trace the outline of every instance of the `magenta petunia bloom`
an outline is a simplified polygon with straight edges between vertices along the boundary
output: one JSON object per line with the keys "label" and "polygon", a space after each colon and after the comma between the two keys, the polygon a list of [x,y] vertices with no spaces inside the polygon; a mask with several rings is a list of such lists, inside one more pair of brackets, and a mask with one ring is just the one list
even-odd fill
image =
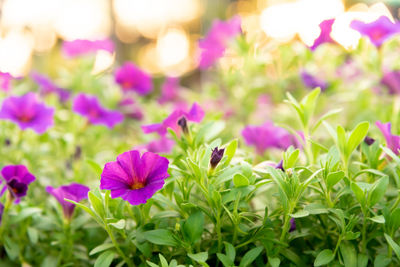
{"label": "magenta petunia bloom", "polygon": [[169,175],[167,171],[168,169],[169,161],[165,158],[151,152],[146,152],[141,156],[139,152],[135,150],[130,150],[132,151],[125,152],[117,157],[117,161],[106,163],[101,176],[100,189],[105,190],[111,190],[111,197],[114,198],[120,197],[132,205],[144,204],[150,198],[159,190],[163,187],[164,181]]}
{"label": "magenta petunia bloom", "polygon": [[227,21],[215,20],[212,25],[206,37],[199,41],[198,45],[200,49],[199,68],[202,69],[206,69],[213,65],[216,61],[224,55],[228,42],[241,33],[241,20],[239,16],[236,16]]}
{"label": "magenta petunia bloom", "polygon": [[11,81],[12,81],[14,77],[9,73],[5,72],[0,72],[0,88],[4,91],[8,92],[11,88]]}
{"label": "magenta petunia bloom", "polygon": [[77,183],[73,183],[69,185],[64,185],[57,188],[53,188],[52,186],[46,186],[46,190],[49,194],[53,195],[62,206],[65,219],[71,219],[76,205],[65,200],[66,199],[72,200],[76,202],[79,202],[84,199],[88,199],[88,193],[90,189],[86,186]]}
{"label": "magenta petunia bloom", "polygon": [[115,75],[115,80],[121,87],[125,91],[135,91],[141,95],[146,95],[150,93],[153,89],[152,80],[149,74],[138,67],[132,63],[128,62],[116,70]]}
{"label": "magenta petunia bloom", "polygon": [[381,84],[382,84],[387,87],[389,94],[400,94],[400,70],[395,70],[393,71],[385,72],[381,80]]}
{"label": "magenta petunia bloom", "polygon": [[178,91],[180,87],[179,86],[179,79],[175,77],[167,77],[164,82],[161,89],[161,96],[158,101],[161,105],[162,104],[169,102],[175,102],[173,101],[179,100],[179,93]]}
{"label": "magenta petunia bloom", "polygon": [[5,188],[3,188],[2,193],[7,187],[9,191],[12,198],[17,201],[22,197],[26,196],[29,184],[35,180],[35,176],[30,173],[27,168],[23,165],[7,165],[2,168],[1,173],[3,179],[6,183]]}
{"label": "magenta petunia bloom", "polygon": [[98,51],[99,50],[104,50],[110,52],[108,53],[113,53],[115,48],[114,49],[114,44],[110,39],[96,40],[93,41],[89,40],[81,40],[77,39],[79,40],[69,41],[64,41],[62,47],[62,51],[65,56],[71,58],[94,53]]}
{"label": "magenta petunia bloom", "polygon": [[365,23],[361,21],[356,20],[351,22],[350,27],[356,30],[361,34],[368,37],[373,44],[377,47],[379,47],[388,39],[394,35],[400,32],[400,27],[399,23],[393,23],[389,18],[385,16],[380,16],[377,20],[370,23]]}
{"label": "magenta petunia bloom", "polygon": [[9,120],[17,124],[23,130],[30,128],[40,134],[44,133],[46,130],[54,124],[53,120],[54,110],[55,109],[47,107],[42,103],[40,103],[34,93],[30,92],[22,96],[11,96],[3,100],[2,106],[0,110],[0,119],[4,119]]}
{"label": "magenta petunia bloom", "polygon": [[196,122],[201,122],[204,116],[204,112],[202,108],[196,103],[194,103],[189,111],[187,112],[180,108],[177,109],[170,114],[163,122],[154,124],[146,125],[142,125],[142,129],[145,134],[156,132],[161,136],[166,134],[169,127],[178,134],[180,127],[177,122],[182,118],[186,118],[186,120]]}
{"label": "magenta petunia bloom", "polygon": [[40,86],[41,90],[41,94],[45,95],[54,93],[57,94],[61,102],[64,102],[68,100],[70,96],[71,95],[69,91],[63,88],[58,87],[57,85],[52,82],[49,78],[44,75],[34,72],[31,75],[32,79]]}
{"label": "magenta petunia bloom", "polygon": [[385,140],[386,138],[386,143],[387,147],[391,149],[396,155],[399,155],[400,153],[399,148],[400,150],[400,136],[394,135],[391,132],[391,124],[390,122],[386,123],[383,123],[379,121],[378,120],[375,124],[380,130],[384,136]]}
{"label": "magenta petunia bloom", "polygon": [[311,89],[313,89],[317,87],[320,87],[321,91],[325,91],[327,89],[328,85],[328,83],[318,78],[303,70],[300,75],[305,86]]}
{"label": "magenta petunia bloom", "polygon": [[291,135],[288,131],[283,128],[275,126],[272,122],[267,122],[260,126],[248,126],[243,129],[242,134],[244,138],[247,145],[251,146],[255,146],[257,153],[261,155],[268,149],[273,148],[282,149],[286,149],[290,146],[298,147],[300,146],[299,142],[295,136]]}
{"label": "magenta petunia bloom", "polygon": [[137,120],[142,120],[143,118],[143,113],[140,108],[136,104],[134,100],[130,98],[125,98],[119,102],[119,110],[127,117]]}
{"label": "magenta petunia bloom", "polygon": [[335,42],[331,37],[330,35],[332,30],[332,26],[335,20],[333,19],[328,19],[330,20],[325,20],[320,23],[319,25],[321,32],[317,39],[315,39],[313,45],[309,48],[314,51],[317,47],[325,43],[335,43]]}
{"label": "magenta petunia bloom", "polygon": [[80,93],[74,98],[73,103],[73,111],[87,118],[89,122],[96,125],[99,124],[105,125],[109,128],[113,128],[117,124],[123,121],[124,117],[121,113],[117,111],[113,111],[106,109],[102,107],[97,98],[97,97]]}
{"label": "magenta petunia bloom", "polygon": [[167,154],[171,152],[175,144],[175,142],[165,136],[161,136],[160,139],[154,140],[148,143],[148,144],[137,146],[135,149],[146,152],[146,151],[156,153],[165,153]]}

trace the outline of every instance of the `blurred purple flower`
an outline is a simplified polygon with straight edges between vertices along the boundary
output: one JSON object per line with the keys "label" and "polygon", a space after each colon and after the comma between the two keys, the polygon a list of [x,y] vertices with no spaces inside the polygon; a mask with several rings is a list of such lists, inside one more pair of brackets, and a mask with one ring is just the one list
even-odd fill
{"label": "blurred purple flower", "polygon": [[387,147],[391,149],[396,155],[399,155],[400,153],[399,151],[400,147],[400,136],[393,135],[391,132],[391,124],[390,122],[386,123],[383,123],[379,121],[378,120],[375,124],[380,130],[384,136],[385,140],[386,138],[386,143]]}
{"label": "blurred purple flower", "polygon": [[35,176],[30,173],[27,168],[23,165],[7,165],[2,168],[1,174],[6,184],[4,189],[3,187],[2,194],[7,187],[11,195],[12,199],[18,202],[20,198],[26,196],[29,184],[35,180]]}
{"label": "blurred purple flower", "polygon": [[381,80],[381,83],[385,86],[387,87],[389,94],[400,94],[400,70],[395,70],[393,71],[385,72]]}
{"label": "blurred purple flower", "polygon": [[379,47],[388,39],[394,35],[400,32],[400,27],[399,23],[393,23],[389,18],[385,16],[381,16],[375,21],[369,23],[365,23],[361,21],[356,20],[351,22],[350,27],[356,30],[361,34],[368,37],[373,44],[377,47]]}
{"label": "blurred purple flower", "polygon": [[313,89],[317,87],[320,87],[321,91],[325,91],[327,89],[328,85],[328,83],[318,78],[303,70],[300,75],[305,86],[309,88],[309,89]]}
{"label": "blurred purple flower", "polygon": [[152,197],[155,193],[163,187],[164,181],[169,175],[167,171],[168,169],[169,161],[165,158],[151,152],[146,152],[141,156],[139,152],[135,150],[125,152],[117,157],[117,161],[106,163],[101,175],[100,188],[102,190],[111,190],[111,197],[114,198],[120,197],[128,202],[132,205],[137,205],[146,203],[148,199]]}
{"label": "blurred purple flower", "polygon": [[217,60],[223,56],[227,45],[234,37],[241,33],[241,20],[239,16],[236,16],[227,21],[215,20],[212,25],[206,37],[200,40],[199,41],[198,45],[201,51],[200,50],[199,69],[206,69],[213,65]]}
{"label": "blurred purple flower", "polygon": [[328,19],[330,20],[325,20],[320,23],[319,25],[321,32],[317,39],[315,39],[313,45],[309,48],[314,51],[316,48],[322,44],[327,43],[335,43],[335,42],[331,37],[330,35],[332,30],[332,26],[335,20],[333,19]]}
{"label": "blurred purple flower", "polygon": [[177,133],[179,133],[180,125],[179,127],[178,122],[182,117],[186,118],[186,120],[196,122],[201,122],[204,116],[204,112],[202,108],[196,103],[194,103],[188,113],[182,109],[177,109],[170,114],[163,122],[154,124],[146,125],[142,125],[142,129],[145,134],[156,132],[162,136],[166,134],[168,128],[170,128]]}
{"label": "blurred purple flower", "polygon": [[30,92],[22,96],[12,96],[8,97],[3,101],[2,106],[0,110],[0,119],[4,119],[9,120],[17,124],[23,131],[27,128],[31,128],[35,131],[40,134],[44,133],[46,130],[54,124],[53,120],[54,110],[55,109],[47,107],[42,103],[40,103],[34,93]]}
{"label": "blurred purple flower", "polygon": [[64,41],[62,47],[63,54],[67,57],[71,57],[70,58],[94,53],[99,50],[104,50],[110,52],[108,53],[113,53],[114,51],[114,46],[113,42],[109,39],[97,40],[93,41],[89,40],[81,40],[77,39],[79,40],[69,41]]}
{"label": "blurred purple flower", "polygon": [[87,118],[89,122],[96,125],[101,124],[106,126],[109,128],[113,128],[116,124],[120,123],[124,119],[123,115],[119,112],[106,109],[101,106],[96,96],[88,95],[81,93],[74,98],[73,103],[73,108],[72,106],[73,111]]}
{"label": "blurred purple flower", "polygon": [[272,148],[282,149],[286,149],[290,146],[298,147],[300,146],[299,142],[296,137],[292,135],[287,131],[283,128],[274,126],[272,122],[267,122],[260,126],[247,126],[243,129],[242,134],[244,138],[247,145],[251,146],[255,146],[257,154],[263,155],[266,150]]}
{"label": "blurred purple flower", "polygon": [[130,98],[125,98],[119,102],[119,108],[122,113],[127,117],[137,120],[142,120],[143,118],[143,114],[140,108],[136,105],[134,100]]}
{"label": "blurred purple flower", "polygon": [[139,68],[133,63],[127,62],[122,66],[115,71],[115,80],[121,87],[125,91],[129,91],[131,90],[136,92],[141,95],[146,95],[152,91],[153,87],[151,78],[149,74]]}
{"label": "blurred purple flower", "polygon": [[45,95],[53,93],[57,94],[61,102],[64,102],[68,100],[70,96],[71,95],[69,91],[63,88],[58,87],[57,85],[52,82],[49,78],[44,75],[34,72],[31,75],[32,79],[40,86],[42,95]]}
{"label": "blurred purple flower", "polygon": [[336,73],[339,79],[344,80],[348,82],[351,82],[358,77],[360,77],[362,73],[360,68],[357,66],[356,61],[349,57],[348,57],[343,64],[342,64],[337,68]]}
{"label": "blurred purple flower", "polygon": [[179,99],[179,95],[178,91],[180,87],[179,86],[179,79],[175,77],[167,77],[164,82],[161,89],[161,96],[158,101],[161,105],[162,104],[169,102],[173,102]]}
{"label": "blurred purple flower", "polygon": [[14,78],[10,73],[4,72],[0,72],[0,88],[4,91],[8,92],[11,88],[11,82]]}
{"label": "blurred purple flower", "polygon": [[172,150],[175,144],[176,143],[172,140],[164,136],[161,136],[160,139],[154,140],[144,145],[138,146],[134,149],[136,149],[140,151],[147,152],[145,151],[156,153],[164,153],[169,154]]}
{"label": "blurred purple flower", "polygon": [[292,232],[296,230],[296,223],[294,218],[291,218],[290,221],[290,227],[289,232]]}
{"label": "blurred purple flower", "polygon": [[71,219],[75,208],[75,204],[69,202],[63,199],[67,199],[79,202],[84,199],[87,199],[89,190],[91,190],[86,186],[75,183],[68,185],[64,185],[57,188],[53,188],[52,186],[46,186],[46,190],[49,194],[53,195],[62,206],[63,208],[64,218]]}

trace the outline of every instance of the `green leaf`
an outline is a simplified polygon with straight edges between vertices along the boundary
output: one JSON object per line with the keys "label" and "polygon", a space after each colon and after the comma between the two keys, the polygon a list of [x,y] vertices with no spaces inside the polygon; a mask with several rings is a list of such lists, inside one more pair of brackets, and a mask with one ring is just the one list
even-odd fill
{"label": "green leaf", "polygon": [[93,191],[89,191],[88,196],[90,202],[93,208],[93,209],[100,218],[105,218],[105,210],[102,202],[101,199],[96,196],[91,192]]}
{"label": "green leaf", "polygon": [[335,171],[337,172],[332,172],[328,174],[327,179],[326,181],[328,190],[331,190],[333,187],[335,185],[341,180],[344,178],[345,173],[342,171]]}
{"label": "green leaf", "polygon": [[88,163],[88,164],[96,174],[96,175],[100,176],[102,172],[102,168],[101,167],[98,163],[91,159],[86,159],[85,162]]}
{"label": "green leaf", "polygon": [[239,173],[234,175],[233,182],[236,188],[237,187],[247,186],[249,185],[249,181],[246,177]]}
{"label": "green leaf", "polygon": [[89,254],[90,256],[103,251],[113,247],[115,246],[111,243],[104,243],[100,245],[91,250]]}
{"label": "green leaf", "polygon": [[164,256],[161,254],[159,254],[159,256],[160,262],[162,267],[168,267],[168,263]]}
{"label": "green leaf", "polygon": [[360,122],[351,133],[347,143],[346,150],[346,155],[350,156],[351,154],[356,148],[364,139],[368,132],[369,128],[369,122]]}
{"label": "green leaf", "polygon": [[298,159],[300,151],[298,150],[300,149],[297,149],[290,153],[291,154],[287,157],[285,157],[284,162],[284,168],[285,170],[294,167]]}
{"label": "green leaf", "polygon": [[340,252],[342,256],[344,263],[345,266],[357,266],[357,253],[353,245],[347,242],[342,242],[340,245]]}
{"label": "green leaf", "polygon": [[278,267],[280,266],[280,262],[281,262],[279,258],[275,258],[270,257],[268,258],[268,262],[271,266],[272,267]]}
{"label": "green leaf", "polygon": [[233,262],[234,262],[236,256],[236,252],[234,247],[231,243],[225,242],[224,243],[225,247],[225,251],[228,258]]}
{"label": "green leaf", "polygon": [[99,256],[96,260],[94,266],[95,267],[106,267],[110,266],[114,258],[115,254],[115,252],[113,251],[106,251],[99,255]]}
{"label": "green leaf", "polygon": [[389,178],[388,176],[384,176],[374,183],[371,188],[368,195],[368,201],[369,207],[372,207],[381,200],[385,193],[388,185],[389,183]]}
{"label": "green leaf", "polygon": [[317,99],[321,91],[319,87],[317,87],[302,99],[301,104],[302,109],[303,107],[304,125],[304,126],[308,126],[310,120],[313,115],[315,108]]}
{"label": "green leaf", "polygon": [[195,243],[196,242],[200,239],[202,234],[204,230],[204,214],[200,211],[196,211],[196,212],[190,215],[183,225],[183,232],[184,234],[191,243]]}
{"label": "green leaf", "polygon": [[28,227],[27,232],[29,239],[32,244],[36,244],[38,241],[39,237],[39,233],[37,229],[36,228]]}
{"label": "green leaf", "polygon": [[320,117],[314,126],[311,131],[311,133],[315,132],[319,126],[320,126],[323,121],[339,113],[344,109],[340,108],[338,109],[336,109],[329,111]]}
{"label": "green leaf", "polygon": [[199,263],[205,263],[208,258],[208,253],[206,252],[199,252],[201,253],[193,254],[189,253],[187,254],[190,258]]}
{"label": "green leaf", "polygon": [[239,266],[242,267],[249,266],[260,254],[263,250],[265,248],[261,247],[256,247],[247,252],[243,257],[241,261]]}
{"label": "green leaf", "polygon": [[117,229],[121,230],[125,228],[126,222],[124,219],[123,219],[119,220],[120,221],[114,223],[110,223],[110,225],[111,225]]}
{"label": "green leaf", "polygon": [[15,241],[9,238],[10,237],[5,236],[4,239],[4,247],[8,256],[11,260],[15,260],[18,256],[20,251],[19,252],[19,248],[18,244],[14,242]]}
{"label": "green leaf", "polygon": [[12,217],[11,222],[13,223],[17,223],[27,218],[32,216],[34,214],[38,213],[40,214],[42,210],[39,208],[31,207],[27,207],[29,208],[25,208],[15,216]]}
{"label": "green leaf", "polygon": [[390,236],[385,233],[385,235],[384,233],[385,238],[389,244],[392,248],[396,255],[399,260],[400,258],[400,247]]}
{"label": "green leaf", "polygon": [[340,125],[338,125],[337,128],[336,132],[337,136],[337,140],[339,149],[340,150],[342,154],[346,155],[346,134],[344,128]]}
{"label": "green leaf", "polygon": [[65,199],[65,201],[75,204],[76,206],[81,208],[89,214],[100,224],[102,225],[103,224],[100,217],[93,212],[90,208],[78,202],[72,201],[74,200]]}
{"label": "green leaf", "polygon": [[333,250],[327,249],[323,250],[322,250],[317,256],[314,262],[314,266],[320,266],[325,265],[332,261],[333,260],[335,256],[332,251]]}
{"label": "green leaf", "polygon": [[358,184],[353,182],[350,187],[351,187],[351,189],[354,193],[358,202],[363,206],[365,205],[365,195],[364,191],[360,188]]}
{"label": "green leaf", "polygon": [[293,214],[291,214],[289,215],[293,218],[300,218],[308,216],[310,213],[306,210],[301,210]]}
{"label": "green leaf", "polygon": [[219,253],[217,253],[217,256],[220,261],[221,261],[224,266],[225,267],[232,267],[234,266],[234,262],[227,256],[223,254]]}
{"label": "green leaf", "polygon": [[234,139],[227,145],[225,151],[225,155],[227,158],[227,160],[225,162],[226,165],[230,165],[229,164],[234,156],[237,149],[238,144],[238,140],[236,139]]}
{"label": "green leaf", "polygon": [[387,257],[388,256],[384,254],[380,254],[378,255],[377,255],[374,261],[374,267],[385,267],[389,265],[391,263],[392,259]]}
{"label": "green leaf", "polygon": [[368,256],[364,254],[358,254],[357,259],[357,267],[367,267],[368,263]]}
{"label": "green leaf", "polygon": [[381,215],[377,216],[371,218],[367,218],[372,221],[380,224],[384,224],[385,223],[385,219],[384,216]]}
{"label": "green leaf", "polygon": [[173,246],[177,246],[178,244],[177,240],[174,238],[174,234],[170,231],[166,229],[158,229],[149,231],[143,233],[144,238],[150,242],[159,245]]}

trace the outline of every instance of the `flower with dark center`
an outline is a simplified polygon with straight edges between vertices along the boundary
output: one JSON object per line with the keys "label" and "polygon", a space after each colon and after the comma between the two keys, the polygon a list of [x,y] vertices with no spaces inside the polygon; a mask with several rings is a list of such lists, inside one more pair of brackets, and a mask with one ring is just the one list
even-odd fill
{"label": "flower with dark center", "polygon": [[124,92],[129,91],[134,91],[140,95],[146,95],[150,93],[153,89],[152,79],[150,75],[146,72],[142,70],[137,66],[132,63],[128,62],[116,70],[115,75],[115,82],[120,85],[120,86]]}
{"label": "flower with dark center", "polygon": [[112,198],[120,197],[132,205],[137,205],[146,203],[148,199],[152,197],[155,193],[163,187],[164,181],[169,175],[167,171],[168,169],[169,161],[165,158],[151,152],[146,152],[142,155],[136,150],[130,150],[118,156],[116,161],[106,163],[101,175],[100,186],[100,190],[110,190]]}
{"label": "flower with dark center", "polygon": [[22,197],[24,197],[27,193],[28,185],[35,180],[35,176],[32,175],[24,165],[8,165],[3,167],[1,171],[2,176],[10,193],[11,198],[17,201]]}

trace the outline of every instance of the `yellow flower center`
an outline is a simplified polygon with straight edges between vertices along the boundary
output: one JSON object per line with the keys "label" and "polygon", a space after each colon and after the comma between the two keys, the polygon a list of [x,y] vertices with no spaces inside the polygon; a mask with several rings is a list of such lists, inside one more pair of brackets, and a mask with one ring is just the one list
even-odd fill
{"label": "yellow flower center", "polygon": [[131,186],[132,191],[133,190],[135,190],[140,189],[146,186],[144,185],[146,184],[139,182],[135,183]]}

